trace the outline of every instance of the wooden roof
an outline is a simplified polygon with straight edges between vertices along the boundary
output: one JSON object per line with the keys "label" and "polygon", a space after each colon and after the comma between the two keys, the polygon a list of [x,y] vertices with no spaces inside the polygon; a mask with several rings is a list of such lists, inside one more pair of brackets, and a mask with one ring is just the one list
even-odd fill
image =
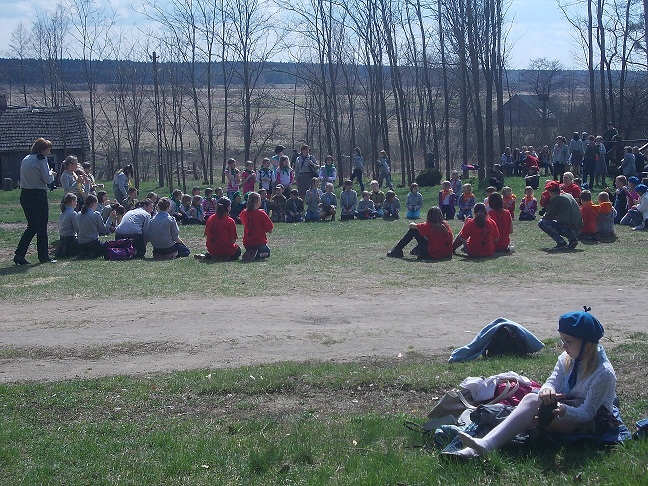
{"label": "wooden roof", "polygon": [[52,141],[54,150],[89,149],[89,143],[85,118],[81,107],[69,106],[57,107],[9,107],[0,111],[0,152],[7,152],[18,151],[27,152],[38,136]]}

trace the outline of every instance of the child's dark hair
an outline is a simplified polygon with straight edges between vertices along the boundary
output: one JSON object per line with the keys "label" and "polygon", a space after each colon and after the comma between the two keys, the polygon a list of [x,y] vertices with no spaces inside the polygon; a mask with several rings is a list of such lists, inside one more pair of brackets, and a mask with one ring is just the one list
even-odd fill
{"label": "child's dark hair", "polygon": [[592,196],[591,191],[587,190],[583,190],[581,193],[580,198],[582,202],[591,202],[592,200]]}
{"label": "child's dark hair", "polygon": [[291,197],[293,195],[294,195],[298,196],[299,194],[298,190],[296,189],[292,189],[290,192]]}
{"label": "child's dark hair", "polygon": [[419,187],[420,186],[416,183],[412,183],[410,186],[410,191],[413,192],[413,190],[415,187]]}
{"label": "child's dark hair", "polygon": [[433,206],[428,210],[426,218],[426,222],[431,226],[433,230],[442,232],[446,233],[449,231],[449,227],[444,223],[444,219],[443,214],[441,210],[438,206]]}
{"label": "child's dark hair", "polygon": [[66,193],[62,201],[60,206],[61,212],[64,212],[67,205],[73,201],[77,201],[77,196],[73,193]]}
{"label": "child's dark hair", "polygon": [[489,206],[492,210],[502,210],[503,208],[503,199],[500,193],[494,192],[488,196],[488,200]]}
{"label": "child's dark hair", "polygon": [[217,202],[216,213],[219,218],[221,218],[225,215],[228,214],[231,203],[230,199],[226,197],[220,197]]}
{"label": "child's dark hair", "polygon": [[388,190],[385,196],[385,197],[387,201],[391,201],[394,199],[396,195],[394,191],[390,190],[389,192]]}
{"label": "child's dark hair", "polygon": [[486,224],[487,213],[485,205],[482,203],[477,203],[474,207],[474,215],[475,213],[474,219],[475,225],[479,228],[485,228]]}
{"label": "child's dark hair", "polygon": [[91,194],[91,195],[86,196],[84,203],[81,209],[81,214],[85,214],[89,211],[91,206],[96,203],[98,202],[98,201],[97,197]]}
{"label": "child's dark hair", "polygon": [[208,187],[209,188],[206,188],[204,192],[205,192],[205,196],[211,195],[215,192],[214,191],[212,188]]}
{"label": "child's dark hair", "polygon": [[249,192],[247,195],[247,203],[246,208],[249,212],[250,211],[255,209],[255,205],[260,201],[260,195],[256,192]]}
{"label": "child's dark hair", "polygon": [[103,205],[103,199],[107,194],[107,192],[105,191],[98,191],[97,193],[97,197],[98,201],[102,202]]}
{"label": "child's dark hair", "polygon": [[486,193],[492,193],[496,191],[497,189],[493,186],[488,186],[485,190]]}
{"label": "child's dark hair", "polygon": [[160,211],[165,212],[169,210],[170,206],[170,199],[166,197],[162,197],[158,202],[158,207]]}

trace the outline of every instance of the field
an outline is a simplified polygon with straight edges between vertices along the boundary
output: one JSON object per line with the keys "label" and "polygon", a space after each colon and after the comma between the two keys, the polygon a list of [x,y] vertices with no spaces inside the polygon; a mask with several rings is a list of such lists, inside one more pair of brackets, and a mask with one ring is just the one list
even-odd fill
{"label": "field", "polygon": [[[168,262],[61,261],[54,265],[12,266],[11,256],[24,225],[16,191],[0,194],[0,318],[0,405],[3,409],[0,430],[0,481],[4,484],[440,484],[529,483],[644,484],[648,475],[648,444],[633,441],[605,452],[586,447],[524,451],[506,450],[470,464],[449,464],[424,446],[422,437],[402,427],[404,420],[420,421],[444,391],[455,386],[466,376],[484,376],[513,369],[541,382],[549,375],[559,349],[555,331],[558,314],[589,305],[607,328],[604,342],[617,372],[621,410],[628,426],[648,414],[648,400],[643,382],[646,372],[645,296],[638,262],[644,256],[648,234],[619,227],[616,243],[583,245],[558,255],[545,252],[553,243],[532,223],[514,221],[515,253],[487,260],[470,260],[459,256],[438,263],[388,259],[385,254],[405,232],[407,221],[365,221],[277,225],[268,242],[274,253],[265,263],[203,263],[190,258]],[[501,314],[526,326],[548,345],[534,357],[479,360],[464,364],[445,364],[450,350],[469,341],[478,330]],[[181,234],[193,253],[204,251],[202,228],[182,227]],[[55,241],[59,190],[51,193],[51,242]],[[425,188],[425,210],[435,202],[437,188]],[[508,180],[519,197],[523,193],[519,180]]]}

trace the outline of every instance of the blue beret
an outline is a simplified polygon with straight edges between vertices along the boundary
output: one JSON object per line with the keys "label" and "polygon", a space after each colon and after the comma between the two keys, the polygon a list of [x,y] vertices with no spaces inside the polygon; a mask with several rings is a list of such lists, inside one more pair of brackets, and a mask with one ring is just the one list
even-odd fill
{"label": "blue beret", "polygon": [[635,176],[632,176],[628,178],[628,182],[634,183],[635,184],[639,184],[640,182],[639,178]]}
{"label": "blue beret", "polygon": [[604,330],[600,322],[590,313],[582,311],[577,311],[564,314],[559,318],[559,332],[593,343],[598,343],[604,334]]}
{"label": "blue beret", "polygon": [[647,186],[643,184],[638,184],[635,189],[638,193],[643,194],[648,190],[648,186]]}

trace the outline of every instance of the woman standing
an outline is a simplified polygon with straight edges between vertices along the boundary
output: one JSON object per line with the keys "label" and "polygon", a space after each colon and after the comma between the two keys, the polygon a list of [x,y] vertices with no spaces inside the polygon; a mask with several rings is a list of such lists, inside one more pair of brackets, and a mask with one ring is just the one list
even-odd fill
{"label": "woman standing", "polygon": [[48,243],[47,226],[49,214],[49,208],[47,196],[48,184],[52,183],[56,174],[48,167],[47,156],[51,153],[52,143],[44,138],[38,138],[32,146],[30,155],[26,156],[21,163],[20,176],[20,183],[21,189],[20,202],[27,220],[27,227],[20,240],[15,252],[14,263],[18,265],[25,265],[30,263],[25,257],[28,248],[34,236],[37,236],[37,246],[38,258],[41,263],[56,262],[48,255]]}
{"label": "woman standing", "polygon": [[134,173],[132,164],[130,164],[125,166],[117,171],[114,177],[113,184],[113,189],[115,198],[117,202],[121,202],[128,197],[128,191],[130,184],[130,180],[133,176]]}

